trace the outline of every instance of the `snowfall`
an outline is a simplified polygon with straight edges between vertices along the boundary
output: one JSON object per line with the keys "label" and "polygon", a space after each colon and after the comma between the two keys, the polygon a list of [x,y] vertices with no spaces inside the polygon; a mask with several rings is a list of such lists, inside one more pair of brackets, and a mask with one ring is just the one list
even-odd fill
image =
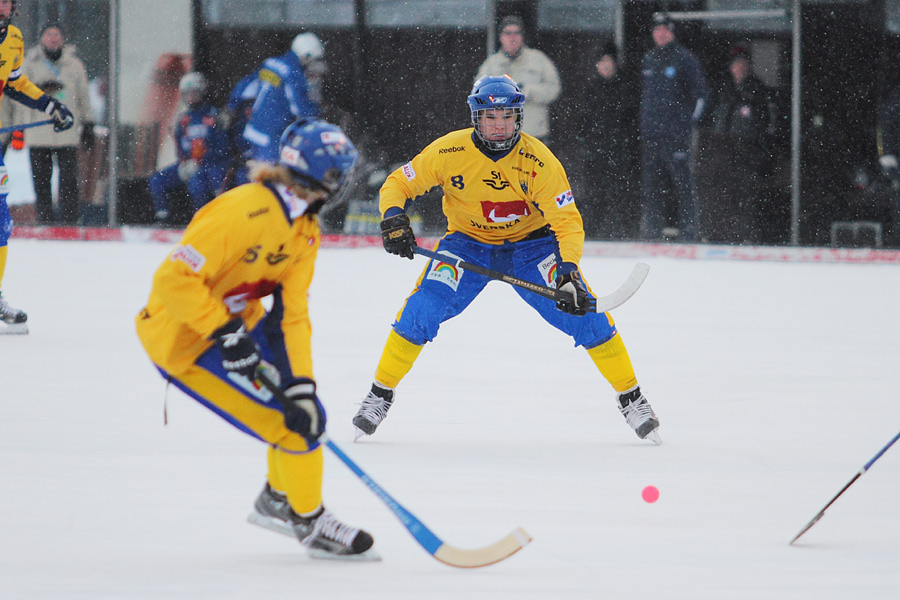
{"label": "snowfall", "polygon": [[[482,569],[456,569],[440,563],[421,548],[384,504],[342,463],[326,451],[325,502],[340,519],[371,531],[383,561],[361,563],[310,559],[298,542],[246,523],[246,517],[265,479],[267,449],[173,388],[168,389],[139,346],[132,321],[148,296],[153,272],[171,248],[161,243],[35,241],[13,238],[4,282],[4,297],[29,313],[29,336],[0,336],[0,599],[458,599],[895,599],[900,597],[900,443],[889,450],[830,507],[824,517],[793,546],[788,543],[897,433],[900,423],[900,266],[587,257],[581,266],[598,295],[615,290],[639,259],[652,266],[643,288],[613,314],[645,391],[661,421],[661,447],[638,439],[617,411],[612,390],[580,348],[546,324],[505,283],[493,282],[463,315],[447,323],[400,386],[391,413],[373,437],[355,442],[350,421],[368,388],[391,323],[425,261],[394,258],[377,249],[321,249],[310,297],[315,368],[332,438],[376,481],[447,543],[460,548],[485,547],[521,525],[534,541],[503,562]],[[659,487],[659,501],[647,504],[640,493],[648,485]]]}

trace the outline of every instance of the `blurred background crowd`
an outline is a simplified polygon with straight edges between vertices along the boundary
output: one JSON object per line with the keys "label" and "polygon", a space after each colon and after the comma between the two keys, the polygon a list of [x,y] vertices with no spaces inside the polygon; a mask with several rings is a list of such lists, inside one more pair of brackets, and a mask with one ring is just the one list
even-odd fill
{"label": "blurred background crowd", "polygon": [[[265,160],[270,132],[282,115],[316,114],[343,127],[362,152],[354,183],[343,202],[322,215],[327,232],[376,233],[378,188],[387,174],[443,132],[469,126],[465,98],[478,75],[509,73],[526,93],[525,131],[543,139],[566,167],[590,239],[750,244],[784,244],[900,247],[900,91],[900,0],[784,3],[743,0],[640,1],[628,0],[164,0],[179,9],[150,12],[148,30],[172,25],[171,44],[164,35],[137,57],[132,20],[121,22],[122,38],[111,45],[115,3],[97,0],[31,0],[20,7],[18,20],[31,61],[25,72],[40,85],[58,80],[78,123],[72,135],[49,148],[36,129],[1,140],[8,164],[12,153],[27,153],[33,177],[33,202],[20,202],[15,215],[18,224],[125,224],[179,227],[219,190],[241,183],[243,163],[249,158]],[[420,232],[443,232],[438,192],[433,202],[418,202],[414,223]],[[111,58],[115,49],[120,98],[112,128],[107,108]],[[117,135],[115,207],[110,211],[109,139]],[[4,126],[25,122],[34,115],[0,114]],[[792,215],[792,193],[799,192],[799,211]],[[799,64],[799,97],[791,76]],[[795,155],[801,177],[791,177]]]}

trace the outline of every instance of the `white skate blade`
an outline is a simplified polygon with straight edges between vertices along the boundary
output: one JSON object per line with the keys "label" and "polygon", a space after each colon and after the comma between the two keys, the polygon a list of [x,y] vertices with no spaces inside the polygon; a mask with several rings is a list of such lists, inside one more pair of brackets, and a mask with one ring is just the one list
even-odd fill
{"label": "white skate blade", "polygon": [[28,334],[29,332],[27,325],[27,323],[10,324],[0,321],[0,335],[4,334],[15,335],[19,335]]}
{"label": "white skate blade", "polygon": [[269,530],[292,538],[297,539],[296,535],[292,527],[283,521],[265,516],[255,511],[248,514],[247,521],[250,523]]}
{"label": "white skate blade", "polygon": [[649,440],[659,447],[663,443],[660,437],[657,429],[653,430],[653,431],[646,435],[644,439]]}
{"label": "white skate blade", "polygon": [[354,439],[353,441],[355,442],[364,437],[369,436],[365,432],[357,427],[354,426],[355,431],[354,435]]}
{"label": "white skate blade", "polygon": [[322,560],[333,560],[359,562],[365,562],[382,561],[381,556],[373,547],[360,554],[344,555],[336,554],[319,549],[307,548],[308,555],[313,559]]}

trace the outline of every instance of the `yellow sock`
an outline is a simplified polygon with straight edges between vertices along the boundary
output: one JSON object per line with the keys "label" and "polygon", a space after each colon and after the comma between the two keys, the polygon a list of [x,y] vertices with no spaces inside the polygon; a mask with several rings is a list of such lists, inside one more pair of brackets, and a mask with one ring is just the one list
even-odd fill
{"label": "yellow sock", "polygon": [[8,250],[8,246],[2,246],[0,249],[0,289],[2,289],[2,281],[5,269],[7,258]]}
{"label": "yellow sock", "polygon": [[624,392],[636,386],[637,380],[626,348],[618,333],[613,338],[603,344],[587,350],[589,355],[601,373],[617,392]]}
{"label": "yellow sock", "polygon": [[277,446],[269,446],[267,455],[268,469],[267,480],[271,488],[283,494],[285,489],[278,470],[277,459]]}
{"label": "yellow sock", "polygon": [[419,354],[424,346],[413,344],[400,336],[395,331],[391,330],[376,370],[375,377],[376,381],[389,388],[395,388],[412,367]]}
{"label": "yellow sock", "polygon": [[270,449],[269,462],[269,484],[274,488],[285,493],[292,509],[299,514],[308,514],[316,510],[322,503],[323,457],[323,451],[321,445],[312,452],[300,453],[287,451],[277,447]]}

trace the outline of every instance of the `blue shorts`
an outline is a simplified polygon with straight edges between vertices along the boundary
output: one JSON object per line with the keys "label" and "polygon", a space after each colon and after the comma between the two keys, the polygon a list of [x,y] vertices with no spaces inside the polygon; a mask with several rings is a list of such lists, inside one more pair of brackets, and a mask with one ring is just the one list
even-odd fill
{"label": "blue shorts", "polygon": [[[435,339],[441,323],[460,314],[492,279],[433,259],[426,266],[416,288],[407,300],[393,328],[400,336],[417,345],[422,345]],[[552,234],[535,239],[498,245],[480,243],[461,233],[452,233],[440,240],[436,251],[446,252],[464,261],[545,286],[555,287],[555,275],[558,256],[556,241]],[[548,323],[572,337],[576,345],[591,348],[606,342],[616,334],[614,322],[607,313],[589,313],[584,316],[575,316],[560,311],[552,300],[518,287],[514,287],[519,296],[539,313]]]}
{"label": "blue shorts", "polygon": [[0,247],[6,246],[11,235],[13,227],[13,223],[7,201],[7,197],[9,193],[8,173],[3,158],[2,154],[0,154]]}

